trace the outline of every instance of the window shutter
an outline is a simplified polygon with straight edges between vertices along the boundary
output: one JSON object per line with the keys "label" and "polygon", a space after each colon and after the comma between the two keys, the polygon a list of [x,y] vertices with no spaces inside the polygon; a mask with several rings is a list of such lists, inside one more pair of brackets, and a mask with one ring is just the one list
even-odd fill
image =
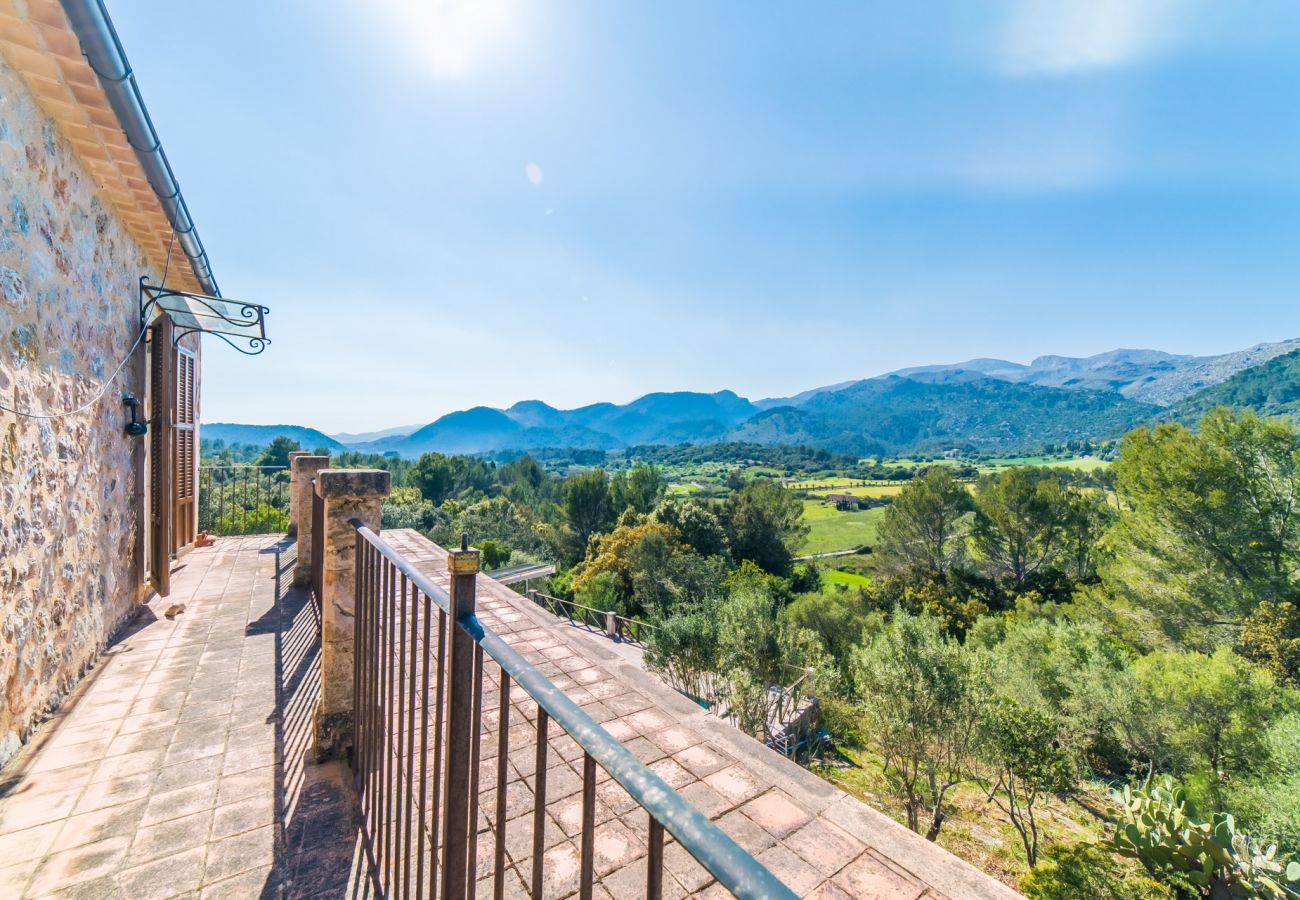
{"label": "window shutter", "polygon": [[162,315],[150,327],[150,422],[149,463],[150,490],[149,557],[150,583],[161,597],[170,594],[170,565],[172,552],[173,478],[174,472],[172,426],[174,381],[172,376],[173,356],[172,346],[173,324],[170,316]]}
{"label": "window shutter", "polygon": [[175,372],[174,453],[173,457],[175,468],[173,479],[175,502],[173,552],[192,543],[196,536],[196,498],[195,485],[197,458],[197,449],[195,445],[197,400],[196,355],[191,351],[178,347],[175,351]]}

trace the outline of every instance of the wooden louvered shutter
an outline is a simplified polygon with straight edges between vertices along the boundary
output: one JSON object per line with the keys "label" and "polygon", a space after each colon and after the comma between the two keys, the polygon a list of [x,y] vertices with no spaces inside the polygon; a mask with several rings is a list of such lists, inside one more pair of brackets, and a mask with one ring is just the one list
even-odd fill
{"label": "wooden louvered shutter", "polygon": [[197,384],[196,355],[192,351],[178,347],[175,352],[175,403],[173,425],[175,511],[173,521],[173,552],[194,542],[196,534],[196,454]]}
{"label": "wooden louvered shutter", "polygon": [[172,371],[174,357],[172,345],[173,323],[169,316],[163,315],[152,324],[150,338],[149,386],[150,396],[149,458],[150,488],[149,506],[150,514],[149,553],[150,582],[159,595],[166,596],[170,593],[170,565],[172,552],[173,478],[174,473],[172,427],[174,381]]}

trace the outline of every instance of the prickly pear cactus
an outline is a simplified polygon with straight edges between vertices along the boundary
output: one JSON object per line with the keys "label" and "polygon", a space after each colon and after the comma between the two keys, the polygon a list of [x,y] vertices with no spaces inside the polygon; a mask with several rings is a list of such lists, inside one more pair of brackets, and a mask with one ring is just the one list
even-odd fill
{"label": "prickly pear cactus", "polygon": [[1276,856],[1276,845],[1263,849],[1238,829],[1231,814],[1214,814],[1208,822],[1201,817],[1183,788],[1168,778],[1147,790],[1129,788],[1112,793],[1116,827],[1109,844],[1116,853],[1138,860],[1156,877],[1187,883],[1208,897],[1266,898],[1273,900],[1300,898],[1300,862],[1292,861],[1284,868]]}

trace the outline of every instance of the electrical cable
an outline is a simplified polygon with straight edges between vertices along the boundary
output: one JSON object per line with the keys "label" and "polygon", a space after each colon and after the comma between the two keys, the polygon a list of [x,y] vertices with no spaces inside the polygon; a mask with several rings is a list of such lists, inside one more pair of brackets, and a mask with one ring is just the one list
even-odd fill
{"label": "electrical cable", "polygon": [[[100,386],[94,397],[74,409],[59,413],[34,413],[16,409],[0,404],[0,411],[8,412],[23,418],[39,420],[54,420],[78,414],[85,411],[102,399],[107,390],[130,360],[148,331],[148,324],[141,323],[140,331],[127,353],[111,374]],[[167,252],[161,286],[165,287],[169,271],[176,233],[173,227]]]}

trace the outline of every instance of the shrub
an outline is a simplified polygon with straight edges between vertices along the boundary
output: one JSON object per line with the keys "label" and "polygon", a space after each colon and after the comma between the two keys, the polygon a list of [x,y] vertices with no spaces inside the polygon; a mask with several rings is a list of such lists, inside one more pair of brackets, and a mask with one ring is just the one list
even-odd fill
{"label": "shrub", "polygon": [[1110,852],[1094,844],[1054,845],[1044,850],[1039,865],[1024,877],[1019,886],[1022,893],[1031,900],[1078,900],[1083,897],[1092,900],[1164,900],[1175,896],[1168,887],[1134,870],[1133,864],[1120,861]]}

